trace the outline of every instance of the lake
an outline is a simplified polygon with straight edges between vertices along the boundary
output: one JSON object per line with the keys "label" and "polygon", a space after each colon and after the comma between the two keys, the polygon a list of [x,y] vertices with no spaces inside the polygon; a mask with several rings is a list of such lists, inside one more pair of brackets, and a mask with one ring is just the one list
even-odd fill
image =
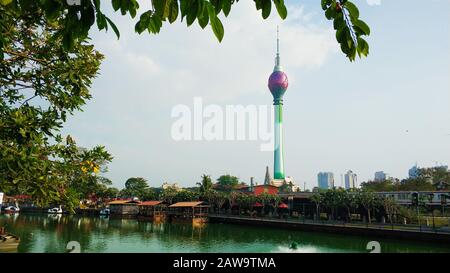
{"label": "lake", "polygon": [[[0,214],[0,226],[5,226],[8,232],[20,236],[21,241],[17,251],[23,253],[41,253],[45,252],[54,253],[66,252],[68,242],[73,241],[80,242],[81,252],[92,253],[112,253],[121,252],[143,253],[147,252],[160,253],[173,252],[192,253],[221,253],[225,252],[234,253],[267,253],[288,252],[311,253],[326,253],[369,252],[366,248],[369,241],[378,241],[381,245],[381,252],[445,252],[450,253],[450,246],[429,244],[421,242],[414,242],[390,240],[353,236],[296,231],[271,228],[257,227],[211,223],[207,223],[202,227],[197,227],[190,224],[145,222],[132,219],[118,219],[69,215],[21,214],[12,215]],[[295,251],[288,248],[293,241],[298,242],[298,247]]]}

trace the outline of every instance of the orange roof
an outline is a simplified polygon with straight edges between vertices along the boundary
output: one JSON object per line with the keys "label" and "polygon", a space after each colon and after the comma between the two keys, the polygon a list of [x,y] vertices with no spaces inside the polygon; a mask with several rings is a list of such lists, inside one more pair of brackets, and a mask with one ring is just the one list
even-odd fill
{"label": "orange roof", "polygon": [[195,201],[197,202],[179,202],[171,205],[168,207],[194,207],[202,204],[204,202],[200,201]]}
{"label": "orange roof", "polygon": [[127,200],[116,200],[108,203],[110,204],[108,205],[118,205],[131,204],[135,203],[133,204],[137,204],[141,203],[139,201]]}
{"label": "orange roof", "polygon": [[160,204],[164,202],[160,201],[143,201],[145,202],[141,202],[141,203],[137,205],[140,206],[155,206]]}

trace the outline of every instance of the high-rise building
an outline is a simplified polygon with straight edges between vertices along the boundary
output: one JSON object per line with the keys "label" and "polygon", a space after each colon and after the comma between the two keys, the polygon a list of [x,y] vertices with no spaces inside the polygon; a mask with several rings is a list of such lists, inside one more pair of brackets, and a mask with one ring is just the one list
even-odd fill
{"label": "high-rise building", "polygon": [[345,189],[351,189],[356,188],[357,184],[357,175],[350,170],[345,174]]}
{"label": "high-rise building", "polygon": [[273,72],[270,76],[268,82],[268,87],[273,96],[274,100],[275,129],[274,154],[274,179],[285,180],[284,164],[283,143],[282,117],[283,101],[283,97],[288,87],[288,78],[281,65],[280,57],[279,44],[279,32],[277,27],[277,51],[275,61],[275,66]]}
{"label": "high-rise building", "polygon": [[419,169],[417,165],[417,162],[413,167],[409,169],[408,174],[409,174],[409,178],[417,178],[419,175]]}
{"label": "high-rise building", "polygon": [[318,187],[321,189],[330,189],[334,188],[334,174],[331,172],[322,172],[318,173]]}
{"label": "high-rise building", "polygon": [[388,179],[388,175],[383,171],[377,171],[379,172],[375,172],[374,179],[374,181],[381,182],[379,181],[384,181]]}

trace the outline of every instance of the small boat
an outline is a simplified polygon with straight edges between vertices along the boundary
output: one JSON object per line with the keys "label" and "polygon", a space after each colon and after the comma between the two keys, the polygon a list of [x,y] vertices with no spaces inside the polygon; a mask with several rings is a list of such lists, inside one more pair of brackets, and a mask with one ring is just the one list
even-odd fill
{"label": "small boat", "polygon": [[15,206],[9,206],[4,209],[5,213],[18,213],[20,210],[20,208]]}
{"label": "small boat", "polygon": [[17,236],[6,232],[4,228],[0,228],[0,252],[12,252],[17,251],[17,248],[20,242],[20,238]]}
{"label": "small boat", "polygon": [[102,209],[99,214],[102,215],[110,215],[110,209],[108,208],[104,208],[106,209]]}
{"label": "small boat", "polygon": [[294,241],[295,242],[292,242],[289,248],[293,250],[297,250],[298,248],[298,243]]}
{"label": "small boat", "polygon": [[53,214],[62,214],[63,212],[62,208],[61,207],[60,205],[57,209],[57,207],[49,209],[48,212],[48,213]]}

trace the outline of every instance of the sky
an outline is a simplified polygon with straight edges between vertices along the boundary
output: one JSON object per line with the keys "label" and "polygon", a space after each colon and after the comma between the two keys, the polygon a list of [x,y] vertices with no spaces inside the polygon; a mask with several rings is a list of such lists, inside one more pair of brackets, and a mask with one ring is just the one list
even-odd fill
{"label": "sky", "polygon": [[[409,168],[417,162],[419,166],[430,166],[450,163],[450,0],[431,0],[425,2],[402,0],[355,0],[360,9],[361,18],[370,25],[372,32],[367,39],[371,47],[369,57],[352,63],[341,53],[332,28],[332,22],[325,19],[319,0],[306,1],[287,1],[289,16],[283,22],[274,11],[267,20],[263,20],[252,1],[239,1],[232,9],[230,16],[223,19],[226,36],[220,44],[208,26],[204,31],[195,23],[189,28],[182,22],[164,25],[159,35],[144,34],[140,35],[134,32],[135,19],[108,12],[120,29],[121,36],[118,41],[113,32],[91,31],[92,42],[106,57],[92,87],[93,99],[79,112],[67,120],[63,133],[72,135],[80,146],[89,147],[102,144],[115,156],[105,176],[111,179],[115,187],[122,188],[129,177],[144,177],[152,187],[159,187],[163,182],[176,183],[188,187],[199,181],[202,174],[209,174],[214,179],[223,174],[233,174],[248,183],[252,176],[260,183],[264,182],[265,167],[269,166],[273,174],[273,153],[260,150],[261,141],[175,141],[170,133],[175,120],[172,116],[172,109],[178,105],[186,105],[192,108],[195,96],[202,99],[205,105],[215,104],[225,109],[225,105],[272,105],[272,97],[267,87],[267,80],[273,69],[276,46],[276,25],[280,26],[281,60],[289,79],[289,88],[284,98],[284,125],[285,172],[303,188],[304,182],[309,190],[317,185],[317,172],[334,171],[337,186],[341,184],[340,175],[350,170],[357,174],[359,183],[373,178],[375,171],[384,171],[394,177],[405,178]],[[147,7],[149,1],[142,1],[142,13]]]}

